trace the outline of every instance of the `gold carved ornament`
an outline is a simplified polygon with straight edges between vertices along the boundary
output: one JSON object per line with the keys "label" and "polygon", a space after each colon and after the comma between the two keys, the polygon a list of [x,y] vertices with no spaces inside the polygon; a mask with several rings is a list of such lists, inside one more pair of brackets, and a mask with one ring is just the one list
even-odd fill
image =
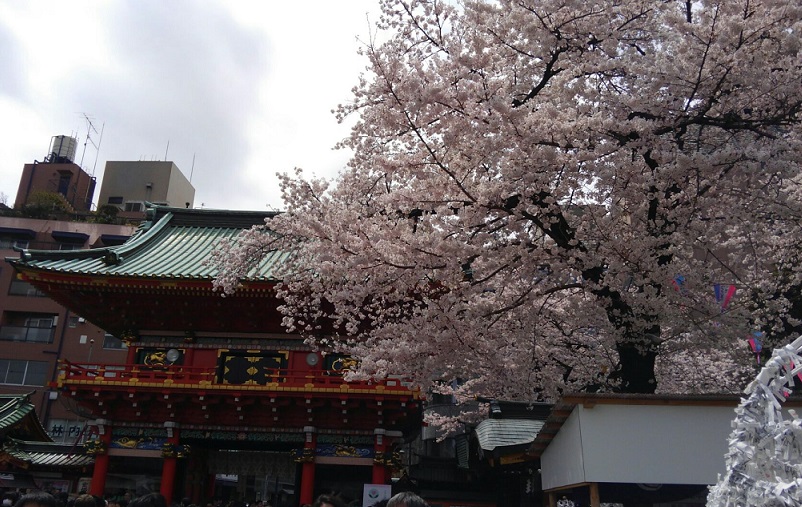
{"label": "gold carved ornament", "polygon": [[96,439],[92,440],[87,440],[84,444],[84,450],[87,455],[99,455],[106,454],[107,450],[106,444],[99,440]]}
{"label": "gold carved ornament", "polygon": [[399,452],[387,451],[384,452],[376,453],[374,457],[374,464],[398,470],[402,468],[401,456]]}
{"label": "gold carved ornament", "polygon": [[304,448],[300,449],[293,449],[292,454],[293,460],[297,463],[309,463],[314,462],[315,458],[315,449],[309,448]]}
{"label": "gold carved ornament", "polygon": [[189,456],[191,452],[190,446],[186,445],[177,445],[167,442],[162,445],[161,454],[162,458],[185,458]]}

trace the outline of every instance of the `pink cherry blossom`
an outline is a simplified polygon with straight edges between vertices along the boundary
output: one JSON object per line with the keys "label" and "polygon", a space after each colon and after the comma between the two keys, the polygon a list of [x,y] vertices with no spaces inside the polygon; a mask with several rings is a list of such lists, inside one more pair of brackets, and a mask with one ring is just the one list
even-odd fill
{"label": "pink cherry blossom", "polygon": [[[340,120],[356,119],[350,136],[340,143],[354,154],[335,182],[304,178],[302,171],[280,177],[287,211],[220,250],[218,287],[229,292],[256,267],[264,252],[277,249],[290,253],[281,273],[284,325],[318,347],[348,353],[359,359],[353,378],[401,375],[423,389],[449,394],[460,402],[482,397],[547,401],[566,391],[597,390],[636,392],[739,391],[758,364],[745,339],[756,328],[781,341],[801,324],[802,300],[799,251],[802,211],[800,126],[802,103],[802,5],[786,1],[521,0],[467,1],[386,0],[376,36],[362,48],[369,65],[354,87],[352,100],[335,110]],[[715,285],[738,289],[725,309],[713,294]]]}

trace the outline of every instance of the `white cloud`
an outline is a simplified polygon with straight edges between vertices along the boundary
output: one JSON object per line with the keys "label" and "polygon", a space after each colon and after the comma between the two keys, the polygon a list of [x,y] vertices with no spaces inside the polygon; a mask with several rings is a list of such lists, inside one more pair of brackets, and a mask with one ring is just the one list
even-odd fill
{"label": "white cloud", "polygon": [[265,209],[266,205],[281,207],[275,172],[288,172],[297,166],[323,177],[333,177],[345,164],[349,154],[332,151],[334,144],[349,133],[347,126],[339,125],[330,110],[350,99],[350,91],[367,62],[357,55],[357,37],[366,38],[371,30],[367,16],[378,18],[378,1],[231,2],[163,1],[153,0],[105,2],[51,0],[34,2],[0,2],[0,45],[8,50],[0,54],[0,188],[13,202],[23,164],[44,158],[52,135],[78,135],[80,161],[87,130],[84,112],[104,134],[98,154],[89,145],[82,163],[90,173],[94,167],[100,181],[105,160],[165,159],[173,160],[196,187],[196,206],[238,209]]}

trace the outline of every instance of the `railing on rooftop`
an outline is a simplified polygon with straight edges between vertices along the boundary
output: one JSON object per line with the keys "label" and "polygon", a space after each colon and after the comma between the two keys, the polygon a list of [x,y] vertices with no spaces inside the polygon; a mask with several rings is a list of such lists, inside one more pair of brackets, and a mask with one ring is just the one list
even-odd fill
{"label": "railing on rooftop", "polygon": [[336,372],[283,369],[272,369],[263,378],[265,383],[250,381],[239,383],[227,382],[223,380],[217,367],[194,367],[173,365],[163,367],[138,364],[113,364],[91,365],[62,361],[58,385],[63,385],[72,383],[85,384],[91,383],[117,385],[121,382],[133,385],[152,384],[160,384],[167,388],[171,387],[178,388],[196,387],[206,389],[244,387],[251,389],[280,390],[297,387],[308,387],[311,383],[315,389],[340,388],[345,385],[352,389],[391,390],[413,391],[407,382],[397,378],[391,378],[380,380],[346,382],[342,376]]}

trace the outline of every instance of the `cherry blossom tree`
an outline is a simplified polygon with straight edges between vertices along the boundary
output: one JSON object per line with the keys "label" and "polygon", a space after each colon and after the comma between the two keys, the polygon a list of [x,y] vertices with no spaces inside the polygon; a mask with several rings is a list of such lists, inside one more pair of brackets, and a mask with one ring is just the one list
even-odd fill
{"label": "cherry blossom tree", "polygon": [[[353,90],[353,100],[336,110],[340,119],[357,118],[350,136],[340,144],[354,156],[335,182],[303,177],[302,172],[280,176],[287,211],[218,251],[220,288],[231,292],[270,249],[293,252],[281,275],[286,329],[306,335],[314,345],[351,354],[360,360],[354,376],[406,375],[423,388],[466,400],[481,396],[525,400],[549,399],[566,390],[639,392],[736,389],[757,362],[745,342],[751,331],[794,328],[800,283],[800,108],[802,104],[802,10],[798,2],[774,0],[665,1],[643,0],[526,0],[466,1],[386,0],[375,38],[364,45],[369,67]],[[724,303],[714,296],[714,285],[737,292]]]}

